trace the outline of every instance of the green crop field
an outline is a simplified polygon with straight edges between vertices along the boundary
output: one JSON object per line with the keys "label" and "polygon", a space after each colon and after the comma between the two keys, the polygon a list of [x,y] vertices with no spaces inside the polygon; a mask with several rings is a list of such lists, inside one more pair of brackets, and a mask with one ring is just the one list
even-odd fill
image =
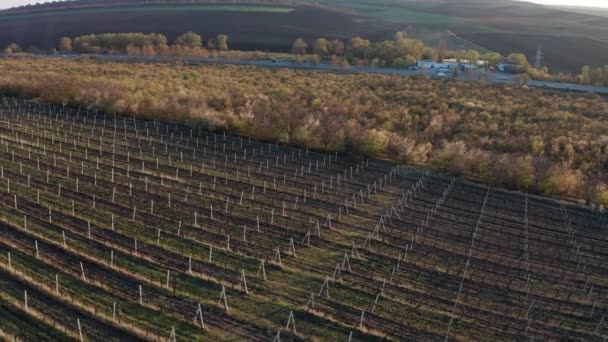
{"label": "green crop field", "polygon": [[459,18],[448,15],[435,13],[426,12],[410,8],[399,3],[387,2],[378,2],[349,0],[327,0],[326,3],[336,6],[354,10],[362,14],[385,20],[389,22],[400,24],[427,24],[431,25],[452,23],[458,21]]}

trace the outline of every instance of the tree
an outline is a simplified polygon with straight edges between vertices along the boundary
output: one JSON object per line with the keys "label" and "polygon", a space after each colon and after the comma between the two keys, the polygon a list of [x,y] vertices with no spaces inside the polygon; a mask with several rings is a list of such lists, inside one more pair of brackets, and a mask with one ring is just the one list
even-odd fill
{"label": "tree", "polygon": [[293,42],[292,49],[293,54],[298,55],[302,55],[306,54],[308,46],[308,45],[304,40],[303,38],[299,37]]}
{"label": "tree", "polygon": [[217,49],[221,51],[225,51],[228,50],[228,36],[224,34],[219,34],[217,37]]}
{"label": "tree", "polygon": [[68,37],[62,37],[59,42],[59,50],[62,52],[70,52],[73,50],[72,43],[72,39]]}
{"label": "tree", "polygon": [[343,138],[343,130],[345,118],[347,111],[344,105],[338,101],[334,100],[326,100],[317,116],[316,125],[313,131],[318,137],[325,150],[328,150],[329,146],[335,144]]}
{"label": "tree", "polygon": [[417,62],[416,58],[410,55],[406,55],[405,60],[404,58],[405,64],[406,65],[415,65]]}
{"label": "tree", "polygon": [[314,42],[313,47],[313,53],[317,54],[323,57],[327,56],[329,52],[329,42],[324,38],[319,38]]}
{"label": "tree", "polygon": [[591,79],[590,72],[590,67],[588,66],[583,66],[581,72],[582,80],[583,84],[590,84]]}
{"label": "tree", "polygon": [[397,68],[404,68],[406,65],[405,61],[403,58],[399,57],[394,59],[393,60],[391,63],[392,67]]}
{"label": "tree", "polygon": [[217,46],[216,45],[216,41],[214,39],[210,38],[209,38],[206,44],[206,48],[209,50],[215,50]]}
{"label": "tree", "polygon": [[402,31],[400,31],[395,33],[394,40],[397,42],[401,41],[405,41],[407,38],[407,33]]}
{"label": "tree", "polygon": [[530,67],[530,65],[525,55],[521,53],[512,53],[507,56],[508,59],[516,61],[519,66],[520,71],[522,72],[526,72]]}
{"label": "tree", "polygon": [[464,54],[464,59],[468,60],[469,64],[470,63],[476,64],[479,59],[480,59],[480,55],[478,51],[474,50],[467,50]]}
{"label": "tree", "polygon": [[495,65],[499,63],[501,61],[502,57],[499,53],[494,52],[490,52],[481,56],[481,59],[485,61],[490,65]]}
{"label": "tree", "polygon": [[22,52],[22,51],[21,47],[17,44],[15,43],[10,44],[4,51],[7,54],[18,53]]}
{"label": "tree", "polygon": [[339,40],[334,40],[329,43],[328,50],[329,55],[338,56],[340,56],[344,54],[345,47],[343,42]]}
{"label": "tree", "polygon": [[369,40],[363,39],[360,37],[354,37],[353,39],[352,37],[349,47],[349,51],[352,55],[353,57],[365,59],[369,53],[371,48],[371,44]]}
{"label": "tree", "polygon": [[283,135],[284,135],[286,143],[292,143],[295,135],[298,130],[306,127],[307,124],[310,120],[310,112],[307,106],[299,101],[295,100],[290,103],[290,101],[286,99],[282,100],[277,100],[274,104],[274,109],[272,113],[273,127]]}
{"label": "tree", "polygon": [[549,173],[542,184],[542,188],[545,195],[557,195],[561,196],[574,197],[580,194],[580,189],[582,178],[583,178],[580,170],[572,170],[566,165],[556,165],[550,169]]}
{"label": "tree", "polygon": [[440,39],[437,46],[437,50],[436,55],[437,53],[437,59],[439,62],[443,62],[444,58],[445,59],[447,51],[448,50],[446,41],[444,39]]}
{"label": "tree", "polygon": [[177,45],[183,46],[191,48],[198,48],[202,47],[202,38],[200,35],[193,32],[188,32],[181,35],[176,38],[175,43]]}
{"label": "tree", "polygon": [[142,47],[142,55],[147,57],[151,57],[156,55],[157,54],[156,51],[152,45],[147,44]]}

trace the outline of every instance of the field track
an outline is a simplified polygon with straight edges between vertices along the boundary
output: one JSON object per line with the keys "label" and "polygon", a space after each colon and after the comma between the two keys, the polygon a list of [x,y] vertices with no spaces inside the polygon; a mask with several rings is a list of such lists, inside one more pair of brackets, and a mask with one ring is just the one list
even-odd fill
{"label": "field track", "polygon": [[[0,321],[0,332],[9,338],[31,339],[47,326],[46,337],[55,340],[125,340],[240,340],[257,341],[318,339],[331,341],[386,340],[568,340],[603,341],[608,335],[608,216],[590,209],[480,185],[376,160],[360,159],[203,131],[196,128],[127,118],[81,109],[51,106],[4,97],[0,103],[0,311],[12,319]],[[27,319],[27,329],[18,329],[19,318]]]}

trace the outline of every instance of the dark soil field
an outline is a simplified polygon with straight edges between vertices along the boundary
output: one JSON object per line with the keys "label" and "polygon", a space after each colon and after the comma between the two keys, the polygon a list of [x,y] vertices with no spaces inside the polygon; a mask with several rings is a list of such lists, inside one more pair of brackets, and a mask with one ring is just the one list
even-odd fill
{"label": "dark soil field", "polygon": [[580,72],[581,65],[588,65],[592,66],[601,65],[608,63],[608,43],[583,37],[559,36],[536,34],[504,33],[485,33],[465,32],[458,35],[467,40],[472,41],[488,49],[506,55],[514,51],[523,52],[527,57],[531,64],[533,64],[538,46],[541,46],[544,56],[544,65],[549,67],[550,72],[562,72],[571,73]]}
{"label": "dark soil field", "polygon": [[231,48],[245,50],[282,51],[290,51],[293,40],[300,36],[310,41],[319,37],[347,39],[359,35],[375,40],[390,38],[398,28],[396,24],[389,24],[379,20],[342,12],[313,7],[290,7],[294,10],[286,13],[265,11],[235,11],[175,10],[176,6],[171,6],[171,11],[129,11],[119,12],[66,10],[60,13],[56,12],[46,15],[26,16],[0,16],[0,46],[6,46],[14,41],[25,48],[32,46],[45,49],[55,48],[60,37],[65,36],[73,37],[93,33],[138,32],[152,32],[165,34],[170,41],[184,32],[193,31],[201,34],[205,40],[223,32],[230,37],[229,44]]}

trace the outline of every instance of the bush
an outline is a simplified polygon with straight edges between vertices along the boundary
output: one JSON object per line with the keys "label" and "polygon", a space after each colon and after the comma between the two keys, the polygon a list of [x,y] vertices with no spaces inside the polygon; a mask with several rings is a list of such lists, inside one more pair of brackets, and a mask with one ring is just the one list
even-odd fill
{"label": "bush", "polygon": [[545,195],[553,196],[576,197],[581,195],[581,190],[582,176],[580,172],[571,169],[564,165],[559,165],[552,168],[548,176],[544,181],[542,185],[542,190]]}
{"label": "bush", "polygon": [[[608,129],[608,102],[605,98],[586,94],[552,93],[537,89],[523,89],[518,87],[419,79],[381,75],[316,73],[246,67],[207,65],[190,66],[177,63],[112,63],[103,61],[50,59],[38,57],[13,56],[0,63],[0,91],[5,94],[36,98],[46,102],[86,107],[159,120],[203,125],[209,128],[244,134],[261,139],[280,139],[320,148],[339,150],[355,155],[377,156],[400,162],[429,165],[438,169],[514,189],[530,190],[552,195],[577,196],[588,194],[602,200],[606,195],[598,192],[594,185],[608,183],[607,163]],[[196,49],[181,47],[180,53],[193,53]]]}

